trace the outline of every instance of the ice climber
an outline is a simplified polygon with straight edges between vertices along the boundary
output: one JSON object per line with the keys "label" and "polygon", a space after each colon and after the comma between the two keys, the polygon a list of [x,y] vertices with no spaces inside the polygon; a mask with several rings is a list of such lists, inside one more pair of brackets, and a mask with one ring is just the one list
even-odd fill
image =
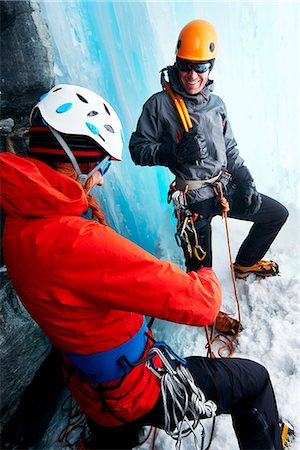
{"label": "ice climber", "polygon": [[[213,269],[206,267],[187,273],[175,265],[158,259],[115,232],[107,225],[99,207],[90,191],[93,186],[103,185],[103,174],[112,160],[121,160],[122,142],[120,121],[112,106],[99,95],[85,88],[65,84],[56,86],[40,99],[31,114],[29,158],[5,152],[0,154],[1,170],[1,206],[7,215],[4,232],[4,254],[9,276],[23,305],[55,346],[63,352],[66,385],[87,417],[92,437],[89,449],[130,449],[138,444],[140,428],[147,424],[166,429],[171,435],[185,413],[196,425],[200,419],[223,413],[229,414],[241,449],[282,449],[277,409],[272,386],[266,369],[258,363],[241,359],[211,359],[194,355],[182,361],[165,343],[156,343],[145,321],[145,315],[198,327],[213,323],[221,303],[221,290]],[[183,405],[183,412],[173,405],[183,399],[170,394],[172,383],[188,398],[188,405]],[[89,208],[94,219],[85,218]],[[163,395],[167,395],[167,402],[163,403]]]}
{"label": "ice climber", "polygon": [[[257,191],[251,174],[240,155],[229,122],[225,105],[221,98],[213,94],[214,82],[208,78],[214,65],[218,48],[217,35],[214,28],[209,22],[202,20],[193,20],[182,29],[179,35],[176,48],[176,63],[164,69],[168,74],[168,88],[152,96],[145,104],[136,129],[130,140],[130,150],[133,161],[140,165],[158,165],[167,166],[175,176],[174,186],[176,191],[171,197],[177,201],[175,206],[189,209],[194,218],[195,231],[203,256],[201,263],[194,253],[190,259],[185,241],[182,245],[186,258],[187,271],[196,269],[201,266],[212,267],[211,235],[211,222],[213,217],[222,213],[222,206],[220,200],[220,187],[230,206],[228,217],[254,222],[239,250],[234,265],[235,277],[246,278],[252,273],[260,277],[276,276],[279,271],[277,262],[262,259],[288,217],[288,210],[277,201]],[[222,324],[217,320],[217,327],[222,330]],[[164,76],[162,74],[163,86],[166,87]],[[179,104],[180,120],[177,115]],[[180,109],[180,103],[185,107]]]}

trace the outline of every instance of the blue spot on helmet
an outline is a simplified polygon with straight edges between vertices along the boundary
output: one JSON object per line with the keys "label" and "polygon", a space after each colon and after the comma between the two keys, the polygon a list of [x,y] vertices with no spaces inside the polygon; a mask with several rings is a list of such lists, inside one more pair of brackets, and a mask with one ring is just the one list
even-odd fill
{"label": "blue spot on helmet", "polygon": [[65,103],[61,105],[56,109],[57,114],[58,113],[64,113],[68,111],[72,107],[72,103]]}
{"label": "blue spot on helmet", "polygon": [[100,134],[98,128],[94,125],[92,123],[86,122],[87,127],[88,127],[93,134],[98,135]]}

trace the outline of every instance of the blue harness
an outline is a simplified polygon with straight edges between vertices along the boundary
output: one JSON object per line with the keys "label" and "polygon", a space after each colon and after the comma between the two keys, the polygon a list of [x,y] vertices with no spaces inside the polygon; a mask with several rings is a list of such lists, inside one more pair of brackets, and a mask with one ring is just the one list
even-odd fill
{"label": "blue harness", "polygon": [[131,370],[133,366],[141,357],[145,349],[148,337],[144,334],[147,330],[147,323],[145,317],[143,324],[137,333],[132,338],[118,346],[110,350],[85,355],[76,353],[66,352],[66,354],[77,370],[83,372],[87,379],[97,383],[104,383],[112,381],[122,377]]}

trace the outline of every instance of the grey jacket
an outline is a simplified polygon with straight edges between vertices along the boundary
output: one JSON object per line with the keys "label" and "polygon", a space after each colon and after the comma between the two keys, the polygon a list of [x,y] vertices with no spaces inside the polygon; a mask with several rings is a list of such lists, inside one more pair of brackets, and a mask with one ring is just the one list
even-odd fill
{"label": "grey jacket", "polygon": [[[205,139],[208,152],[208,156],[199,166],[194,163],[183,163],[177,162],[168,167],[176,177],[186,180],[203,180],[212,178],[221,171],[229,170],[233,178],[236,170],[243,165],[243,160],[240,156],[228,119],[225,105],[221,98],[213,94],[213,81],[209,80],[205,87],[200,94],[194,95],[187,94],[180,85],[176,67],[171,65],[168,69],[169,80],[173,89],[183,97],[193,124],[197,126],[197,130]],[[137,125],[137,130],[132,134],[129,146],[133,161],[139,165],[164,165],[160,162],[159,153],[163,149],[172,152],[183,134],[184,130],[180,122],[174,106],[166,90],[153,95],[145,104]],[[189,203],[202,201],[215,195],[211,186],[207,185],[196,190],[188,191],[187,198]],[[228,183],[228,178],[223,176],[222,180],[224,184]]]}

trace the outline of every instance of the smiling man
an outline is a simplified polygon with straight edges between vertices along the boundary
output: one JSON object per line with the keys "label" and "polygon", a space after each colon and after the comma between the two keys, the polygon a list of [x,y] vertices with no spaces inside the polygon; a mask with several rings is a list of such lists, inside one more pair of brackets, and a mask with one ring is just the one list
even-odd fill
{"label": "smiling man", "polygon": [[[234,266],[236,278],[246,278],[252,273],[259,277],[273,276],[279,273],[278,263],[262,260],[288,216],[286,208],[277,201],[257,192],[251,173],[240,156],[229,122],[225,105],[221,98],[212,93],[214,83],[209,77],[214,65],[218,47],[217,34],[213,26],[205,20],[194,20],[186,25],[179,34],[176,49],[176,63],[162,70],[162,83],[165,90],[153,95],[145,104],[135,132],[131,135],[130,150],[133,161],[140,165],[161,165],[169,167],[176,178],[174,184],[176,191],[173,195],[175,209],[187,209],[193,216],[194,240],[191,244],[181,241],[185,256],[187,270],[197,270],[200,266],[212,267],[211,238],[211,221],[214,216],[223,213],[220,198],[220,186],[231,208],[227,216],[253,222],[253,226],[239,249]],[[219,330],[234,334],[238,326],[237,322],[225,315],[219,314],[216,326]],[[201,257],[192,249],[193,242],[197,244]],[[169,82],[164,79],[164,71],[168,72]],[[256,147],[254,142],[253,151],[260,151]]]}

